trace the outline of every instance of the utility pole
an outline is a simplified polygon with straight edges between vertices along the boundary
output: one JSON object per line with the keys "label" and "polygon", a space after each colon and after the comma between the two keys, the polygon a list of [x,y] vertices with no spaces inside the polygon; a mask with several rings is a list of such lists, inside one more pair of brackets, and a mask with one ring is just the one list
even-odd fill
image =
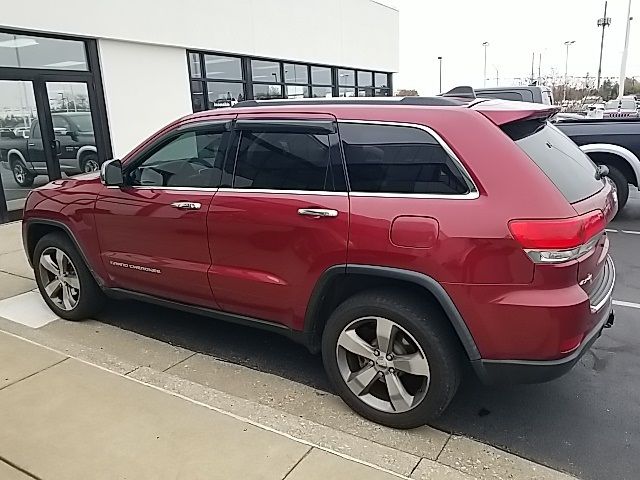
{"label": "utility pole", "polygon": [[535,52],[532,52],[531,72],[531,81],[530,79],[531,84],[533,84],[535,80],[534,79],[534,72],[535,56]]}
{"label": "utility pole", "polygon": [[542,83],[541,70],[541,65],[542,53],[539,53],[538,72],[538,85],[541,85]]}
{"label": "utility pole", "polygon": [[599,62],[597,78],[597,88],[599,92],[601,82],[601,70],[602,64],[603,50],[605,31],[606,27],[611,24],[611,18],[607,16],[607,1],[605,1],[604,14],[602,18],[598,19],[597,23],[598,27],[602,27],[602,32],[601,41]]}
{"label": "utility pole", "polygon": [[567,88],[568,84],[568,66],[569,50],[569,46],[575,43],[575,39],[570,41],[565,41],[564,43],[566,47],[566,53],[565,70],[564,89],[563,98],[563,102],[566,101]]}
{"label": "utility pole", "polygon": [[439,93],[442,93],[442,61],[443,57],[442,56],[438,56],[437,58],[439,62]]}
{"label": "utility pole", "polygon": [[630,29],[632,17],[631,16],[631,0],[629,0],[628,5],[627,23],[626,30],[625,42],[622,59],[620,75],[619,84],[619,88],[618,99],[622,98],[624,94],[624,89],[626,77],[626,70],[628,54],[629,44]]}
{"label": "utility pole", "polygon": [[486,87],[487,77],[487,47],[489,46],[489,42],[486,41],[482,44],[484,48],[484,73],[483,77],[484,87]]}
{"label": "utility pole", "polygon": [[499,67],[495,66],[494,67],[496,71],[496,85],[498,88],[499,84],[499,73],[498,68]]}

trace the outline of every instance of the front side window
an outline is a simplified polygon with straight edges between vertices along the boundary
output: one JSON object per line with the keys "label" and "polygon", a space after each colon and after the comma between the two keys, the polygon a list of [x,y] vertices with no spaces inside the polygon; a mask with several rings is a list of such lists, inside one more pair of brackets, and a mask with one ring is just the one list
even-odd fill
{"label": "front side window", "polygon": [[467,181],[453,160],[438,141],[426,131],[413,127],[386,125],[342,123],[340,127],[340,134],[343,147],[351,190],[355,192],[420,194],[441,194],[446,195],[465,194],[470,191]]}
{"label": "front side window", "polygon": [[129,184],[135,186],[172,187],[185,187],[204,188],[217,186],[219,182],[225,141],[228,133],[224,132],[185,132],[157,149],[152,153],[128,174]]}
{"label": "front side window", "polygon": [[233,188],[320,191],[325,189],[329,172],[329,142],[328,135],[319,135],[299,133],[286,133],[243,131],[239,144],[233,184]]}

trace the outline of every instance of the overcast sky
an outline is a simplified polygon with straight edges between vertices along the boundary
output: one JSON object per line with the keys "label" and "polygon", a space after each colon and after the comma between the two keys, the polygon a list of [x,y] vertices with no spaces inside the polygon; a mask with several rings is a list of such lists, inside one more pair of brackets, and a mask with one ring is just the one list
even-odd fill
{"label": "overcast sky", "polygon": [[[458,85],[483,86],[484,42],[489,41],[487,65],[488,86],[496,84],[496,66],[499,72],[500,84],[511,85],[514,78],[530,76],[532,52],[535,52],[535,75],[538,69],[538,55],[542,52],[542,75],[564,75],[566,48],[563,43],[569,39],[577,42],[570,47],[568,76],[594,77],[597,73],[601,30],[597,26],[597,19],[603,15],[604,0],[381,0],[400,10],[400,71],[394,78],[394,88],[416,88],[422,96],[438,92],[438,56],[443,56],[443,91]],[[603,76],[618,77],[625,35],[627,0],[609,0],[607,16],[612,18],[612,25],[606,30],[603,60]],[[636,19],[632,22],[627,76],[635,75],[640,82],[640,0],[633,0],[632,15],[636,14]]]}

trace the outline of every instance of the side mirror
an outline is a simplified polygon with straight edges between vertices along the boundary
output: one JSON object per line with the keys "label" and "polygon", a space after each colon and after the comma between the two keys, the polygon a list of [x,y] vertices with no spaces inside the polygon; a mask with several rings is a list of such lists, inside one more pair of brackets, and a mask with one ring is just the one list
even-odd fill
{"label": "side mirror", "polygon": [[100,174],[101,181],[104,185],[109,186],[124,186],[124,181],[122,169],[122,162],[118,159],[113,159],[107,161],[103,163],[101,167]]}

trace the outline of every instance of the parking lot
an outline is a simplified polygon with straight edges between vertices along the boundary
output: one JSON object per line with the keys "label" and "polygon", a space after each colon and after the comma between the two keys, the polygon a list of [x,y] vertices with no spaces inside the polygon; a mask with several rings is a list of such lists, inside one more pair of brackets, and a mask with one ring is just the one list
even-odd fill
{"label": "parking lot", "polygon": [[[560,379],[546,384],[498,388],[484,387],[471,377],[467,378],[449,410],[435,425],[438,429],[472,437],[533,460],[587,479],[636,479],[640,463],[640,390],[640,274],[640,193],[634,189],[628,206],[611,225],[609,235],[618,276],[614,297],[615,301],[636,303],[636,307],[616,305],[616,320],[570,373]],[[113,302],[98,321],[202,354],[173,366],[169,371],[235,395],[274,406],[321,423],[330,423],[340,416],[323,405],[313,404],[330,390],[319,356],[312,355],[304,348],[274,334],[235,325],[216,323],[209,319],[135,302]],[[418,429],[408,433],[407,441],[418,445],[425,441],[424,430]],[[56,322],[47,328],[72,335],[76,325],[61,326]]]}

